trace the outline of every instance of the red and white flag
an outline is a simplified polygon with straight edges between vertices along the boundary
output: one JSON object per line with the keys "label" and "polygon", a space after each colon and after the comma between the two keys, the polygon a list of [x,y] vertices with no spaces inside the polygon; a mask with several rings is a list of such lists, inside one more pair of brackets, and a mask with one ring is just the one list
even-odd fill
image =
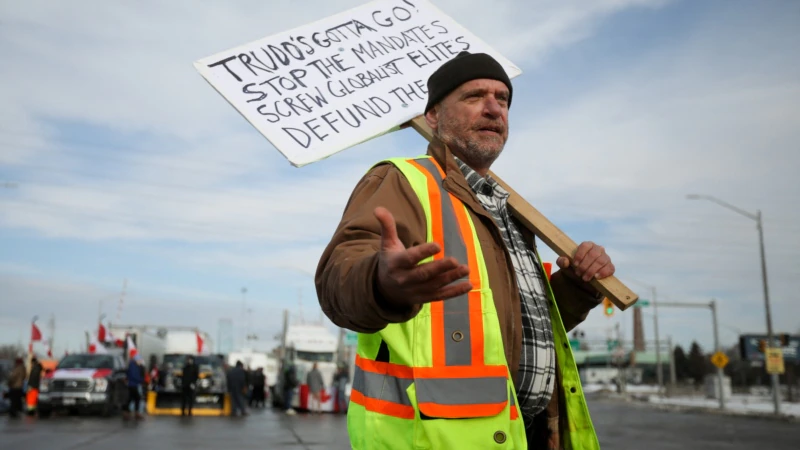
{"label": "red and white flag", "polygon": [[197,349],[197,353],[199,354],[203,354],[207,352],[207,347],[206,349],[205,341],[202,337],[199,332],[196,332]]}
{"label": "red and white flag", "polygon": [[43,340],[42,339],[42,334],[40,330],[36,325],[37,324],[33,323],[31,325],[31,342],[35,342]]}
{"label": "red and white flag", "polygon": [[88,350],[90,354],[104,354],[108,353],[108,352],[104,345],[99,341],[95,335],[91,335],[89,346]]}
{"label": "red and white flag", "polygon": [[134,343],[130,335],[128,335],[127,338],[127,348],[130,359],[131,358],[137,354],[138,352]]}
{"label": "red and white flag", "polygon": [[97,336],[97,340],[100,342],[106,342],[107,340],[107,334],[106,329],[101,322],[99,324]]}

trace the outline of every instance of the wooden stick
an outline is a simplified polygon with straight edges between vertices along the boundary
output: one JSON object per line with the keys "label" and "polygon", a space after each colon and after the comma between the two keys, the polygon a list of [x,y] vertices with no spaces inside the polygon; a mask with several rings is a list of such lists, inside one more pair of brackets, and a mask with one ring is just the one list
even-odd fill
{"label": "wooden stick", "polygon": [[[491,176],[510,194],[508,204],[514,216],[557,254],[563,256],[573,257],[579,246],[551,222],[542,214],[495,174],[490,172]],[[638,296],[614,276],[599,280],[593,279],[590,284],[601,292],[621,310],[626,310],[638,300]],[[424,116],[418,116],[410,121],[410,125],[427,140],[431,141],[434,133],[425,121]]]}

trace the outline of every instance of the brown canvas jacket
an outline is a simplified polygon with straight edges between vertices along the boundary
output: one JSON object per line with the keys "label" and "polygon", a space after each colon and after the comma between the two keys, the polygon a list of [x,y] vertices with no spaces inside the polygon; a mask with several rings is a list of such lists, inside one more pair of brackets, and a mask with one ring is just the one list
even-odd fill
{"label": "brown canvas jacket", "polygon": [[[386,163],[375,166],[357,184],[346,207],[341,221],[320,260],[316,274],[316,289],[322,310],[336,325],[359,332],[375,333],[391,323],[401,323],[412,319],[419,311],[419,306],[403,310],[389,309],[375,288],[380,240],[380,225],[373,212],[378,205],[387,208],[395,218],[399,239],[409,248],[426,242],[426,217],[416,194],[401,172],[394,165]],[[482,206],[459,169],[452,154],[441,141],[434,139],[428,147],[428,152],[445,170],[444,188],[467,205],[481,245],[498,316],[509,370],[515,377],[518,371],[522,338],[520,297],[512,262],[499,230],[491,216]],[[558,271],[551,276],[551,284],[564,325],[568,331],[584,320],[591,309],[597,305],[596,292],[590,285],[577,281]],[[555,394],[548,409],[550,428],[558,421],[558,398]],[[533,246],[533,235],[520,226],[529,242]]]}

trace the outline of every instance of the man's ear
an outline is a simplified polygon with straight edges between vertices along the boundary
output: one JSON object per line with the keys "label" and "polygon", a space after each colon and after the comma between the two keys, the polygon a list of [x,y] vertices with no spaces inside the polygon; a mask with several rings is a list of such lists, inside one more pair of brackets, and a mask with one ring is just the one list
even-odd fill
{"label": "man's ear", "polygon": [[425,119],[428,126],[435,132],[438,128],[439,117],[439,113],[440,105],[438,104],[425,113]]}

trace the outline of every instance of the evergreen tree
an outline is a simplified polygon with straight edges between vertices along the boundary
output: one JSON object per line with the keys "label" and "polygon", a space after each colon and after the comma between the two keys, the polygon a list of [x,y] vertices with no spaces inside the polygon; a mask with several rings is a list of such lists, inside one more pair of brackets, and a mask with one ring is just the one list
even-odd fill
{"label": "evergreen tree", "polygon": [[682,381],[690,377],[690,373],[689,360],[684,351],[682,347],[679,345],[675,347],[673,354],[675,369],[676,376],[677,380]]}
{"label": "evergreen tree", "polygon": [[693,342],[691,346],[688,362],[689,370],[689,376],[694,379],[696,385],[701,385],[704,381],[705,376],[708,372],[708,363],[707,358],[697,342]]}

